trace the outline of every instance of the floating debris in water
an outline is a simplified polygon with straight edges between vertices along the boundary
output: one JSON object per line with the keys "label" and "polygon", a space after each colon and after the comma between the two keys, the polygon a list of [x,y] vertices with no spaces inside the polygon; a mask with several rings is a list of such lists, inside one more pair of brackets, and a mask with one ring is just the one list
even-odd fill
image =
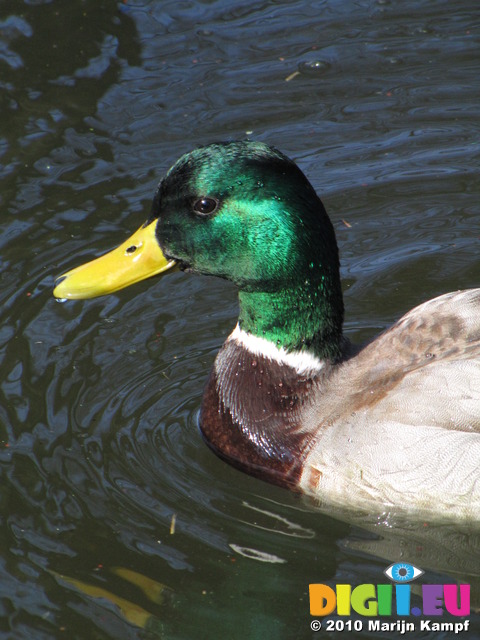
{"label": "floating debris in water", "polygon": [[298,64],[298,72],[303,75],[314,76],[318,76],[326,72],[330,68],[330,64],[324,61],[320,60],[313,60],[309,61],[305,61]]}
{"label": "floating debris in water", "polygon": [[331,65],[325,61],[319,60],[314,60],[310,61],[303,61],[298,64],[297,70],[292,73],[285,78],[285,81],[288,82],[292,80],[296,77],[300,75],[304,75],[314,77],[321,75],[329,69]]}
{"label": "floating debris in water", "polygon": [[288,82],[290,81],[299,75],[301,75],[299,71],[298,71],[293,72],[293,73],[286,77],[285,81]]}

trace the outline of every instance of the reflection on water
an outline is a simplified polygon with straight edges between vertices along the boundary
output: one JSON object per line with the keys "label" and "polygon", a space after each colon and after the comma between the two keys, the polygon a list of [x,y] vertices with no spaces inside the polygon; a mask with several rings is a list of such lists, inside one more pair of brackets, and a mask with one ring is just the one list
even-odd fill
{"label": "reflection on water", "polygon": [[[478,142],[473,134],[478,120],[478,40],[470,2],[401,3],[336,1],[264,3],[246,2],[45,1],[4,0],[0,7],[0,241],[2,321],[0,325],[0,511],[1,525],[0,636],[20,638],[311,638],[307,585],[311,582],[378,583],[390,562],[401,559],[419,565],[433,583],[459,579],[472,583],[472,600],[478,608],[479,538],[476,529],[389,520],[368,528],[338,514],[321,514],[298,497],[243,475],[216,459],[204,445],[195,425],[203,386],[217,349],[236,321],[235,291],[226,283],[178,273],[101,300],[59,304],[50,296],[54,276],[119,242],[145,218],[157,179],[182,152],[213,139],[249,136],[270,142],[296,158],[323,196],[338,234],[346,295],[348,336],[357,341],[370,337],[419,302],[443,292],[478,285],[478,182],[474,178]],[[480,637],[477,614],[463,637]]]}

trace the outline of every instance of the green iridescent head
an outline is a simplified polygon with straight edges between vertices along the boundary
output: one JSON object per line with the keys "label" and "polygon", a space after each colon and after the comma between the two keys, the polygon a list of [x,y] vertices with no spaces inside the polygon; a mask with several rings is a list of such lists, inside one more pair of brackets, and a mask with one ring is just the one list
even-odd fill
{"label": "green iridescent head", "polygon": [[[289,350],[307,350],[318,356],[334,359],[339,357],[343,316],[343,304],[340,285],[338,252],[333,228],[321,202],[311,185],[296,164],[277,150],[259,142],[242,141],[207,145],[182,156],[168,172],[160,184],[154,198],[149,219],[142,229],[152,230],[166,262],[152,274],[164,270],[173,262],[190,271],[222,277],[235,283],[239,289],[240,313],[239,320],[241,328]],[[134,253],[142,248],[143,236],[131,246],[124,242],[122,251]],[[69,288],[60,283],[57,290]],[[81,297],[66,293],[65,297]]]}
{"label": "green iridescent head", "polygon": [[219,276],[233,281],[240,289],[240,326],[245,330],[273,341],[289,350],[308,349],[321,356],[336,357],[340,338],[343,318],[343,304],[340,286],[338,250],[332,226],[321,202],[309,182],[296,164],[279,151],[262,143],[249,141],[208,145],[184,155],[170,170],[160,185],[154,200],[150,220],[158,217],[156,235],[164,254],[192,271]]}

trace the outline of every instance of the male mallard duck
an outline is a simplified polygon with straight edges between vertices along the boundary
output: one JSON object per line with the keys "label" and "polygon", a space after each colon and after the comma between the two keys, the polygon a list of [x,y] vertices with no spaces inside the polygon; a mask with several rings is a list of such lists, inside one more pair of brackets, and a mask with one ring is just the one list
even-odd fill
{"label": "male mallard duck", "polygon": [[233,281],[239,289],[240,312],[237,326],[218,353],[204,395],[199,423],[206,441],[219,456],[246,472],[276,484],[305,492],[326,503],[378,511],[388,508],[476,520],[480,502],[480,289],[447,294],[416,307],[364,348],[355,348],[342,336],[343,308],[337,246],[333,227],[317,194],[296,164],[280,152],[262,143],[245,141],[209,145],[182,156],[168,172],[157,189],[147,223],[117,249],[60,277],[53,295],[59,298],[87,298],[109,293],[177,265],[188,271],[219,276]]}

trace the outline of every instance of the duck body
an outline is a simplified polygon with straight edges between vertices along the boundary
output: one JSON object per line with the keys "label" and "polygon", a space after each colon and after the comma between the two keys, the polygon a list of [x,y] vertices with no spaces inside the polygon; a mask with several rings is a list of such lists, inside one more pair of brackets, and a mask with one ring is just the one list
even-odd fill
{"label": "duck body", "polygon": [[478,329],[480,294],[479,289],[447,294],[415,308],[379,337],[358,351],[349,346],[342,361],[333,365],[271,350],[271,345],[246,334],[237,326],[217,356],[204,398],[200,421],[205,438],[216,453],[244,471],[279,485],[299,490],[326,504],[378,513],[386,509],[472,520],[478,519],[480,503],[480,433],[480,343]]}
{"label": "duck body", "polygon": [[[129,274],[141,263],[148,265],[137,280],[177,264],[185,270],[229,278],[239,287],[240,311],[238,325],[218,353],[205,390],[200,417],[200,428],[210,448],[231,464],[255,476],[314,497],[323,506],[342,506],[378,513],[389,509],[468,520],[478,520],[480,499],[480,289],[447,294],[416,307],[385,332],[362,348],[353,347],[342,335],[343,303],[340,284],[338,252],[332,225],[315,191],[295,164],[278,151],[260,143],[236,142],[205,146],[181,157],[159,185],[147,223],[117,250],[62,276],[54,293],[59,297],[89,297],[113,291],[133,282]],[[106,287],[101,273],[111,274],[117,259],[119,277]],[[153,256],[144,248],[154,243]],[[101,284],[92,287],[92,277]]]}

